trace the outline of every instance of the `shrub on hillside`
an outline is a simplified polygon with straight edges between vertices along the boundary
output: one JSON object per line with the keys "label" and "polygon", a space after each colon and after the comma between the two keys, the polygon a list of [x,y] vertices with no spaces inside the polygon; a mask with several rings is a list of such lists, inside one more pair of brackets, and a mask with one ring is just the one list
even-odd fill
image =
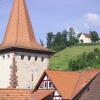
{"label": "shrub on hillside", "polygon": [[85,54],[87,53],[84,53],[76,58],[76,59],[73,60],[73,59],[70,60],[69,65],[70,70],[74,70],[73,71],[85,69],[89,67],[93,67],[94,65],[94,68],[96,64],[100,64],[100,50],[96,48],[96,49],[93,50],[95,51]]}

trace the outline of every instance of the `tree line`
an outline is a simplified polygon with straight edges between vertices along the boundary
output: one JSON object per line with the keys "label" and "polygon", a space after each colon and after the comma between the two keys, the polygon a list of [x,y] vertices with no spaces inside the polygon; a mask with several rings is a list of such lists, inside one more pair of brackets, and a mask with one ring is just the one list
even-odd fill
{"label": "tree line", "polygon": [[[77,43],[79,43],[79,38],[80,36],[83,32],[77,34],[75,31],[75,29],[71,27],[72,28],[67,29],[69,30],[64,30],[61,32],[56,32],[55,34],[52,32],[48,32],[47,35],[47,48],[48,48],[55,51],[59,51],[67,47],[70,47],[76,44]],[[99,37],[97,32],[95,31],[90,31],[89,34],[90,34],[92,43],[95,43],[99,41]],[[42,46],[44,46],[43,42],[40,38],[40,42]]]}
{"label": "tree line", "polygon": [[71,47],[73,45],[78,42],[78,38],[76,37],[76,33],[74,29],[75,28],[69,28],[68,32],[67,30],[61,31],[63,32],[58,32],[55,34],[52,32],[47,33],[47,47],[52,50],[59,51],[67,47]]}

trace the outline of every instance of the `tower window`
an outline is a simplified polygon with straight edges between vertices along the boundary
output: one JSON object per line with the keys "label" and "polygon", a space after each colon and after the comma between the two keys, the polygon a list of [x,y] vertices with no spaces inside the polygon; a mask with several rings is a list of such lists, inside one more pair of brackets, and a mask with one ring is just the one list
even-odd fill
{"label": "tower window", "polygon": [[28,56],[28,60],[31,60],[31,56]]}
{"label": "tower window", "polygon": [[21,55],[21,60],[23,60],[24,59],[24,55]]}
{"label": "tower window", "polygon": [[5,56],[3,56],[3,59],[5,59]]}
{"label": "tower window", "polygon": [[41,59],[42,63],[44,60],[43,56]]}
{"label": "tower window", "polygon": [[8,55],[8,58],[10,58],[10,55]]}
{"label": "tower window", "polygon": [[35,61],[37,61],[37,58],[39,57],[35,57]]}

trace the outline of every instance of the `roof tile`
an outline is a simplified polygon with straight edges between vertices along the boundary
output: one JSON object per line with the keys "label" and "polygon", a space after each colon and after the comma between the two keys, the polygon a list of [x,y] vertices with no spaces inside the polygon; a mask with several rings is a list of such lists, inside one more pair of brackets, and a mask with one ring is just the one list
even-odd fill
{"label": "roof tile", "polygon": [[100,70],[91,70],[79,72],[67,71],[58,71],[46,70],[45,72],[49,77],[57,89],[60,94],[62,95],[63,99],[71,99],[79,93],[92,79],[96,76],[99,71],[100,73]]}
{"label": "roof tile", "polygon": [[2,49],[10,47],[16,47],[30,49],[36,50],[49,51],[48,49],[42,46],[38,43],[37,43],[32,27],[31,23],[27,9],[25,2],[25,0],[14,0],[14,2],[11,13],[8,25],[6,31],[4,39],[0,47],[0,49]]}

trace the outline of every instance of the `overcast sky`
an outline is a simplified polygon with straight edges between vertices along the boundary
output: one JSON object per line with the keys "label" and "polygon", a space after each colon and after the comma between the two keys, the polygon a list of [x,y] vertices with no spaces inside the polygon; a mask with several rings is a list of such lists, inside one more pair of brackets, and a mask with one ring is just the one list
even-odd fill
{"label": "overcast sky", "polygon": [[[61,31],[70,27],[74,27],[76,30],[76,32],[87,32],[90,30],[96,30],[99,34],[100,32],[100,0],[26,0],[26,1],[28,8],[32,23],[34,31],[38,40],[41,38],[43,40],[45,40],[47,31],[48,32],[54,32]],[[6,26],[8,22],[9,16],[13,2],[13,0],[0,0],[0,41],[2,41],[6,28]]]}

